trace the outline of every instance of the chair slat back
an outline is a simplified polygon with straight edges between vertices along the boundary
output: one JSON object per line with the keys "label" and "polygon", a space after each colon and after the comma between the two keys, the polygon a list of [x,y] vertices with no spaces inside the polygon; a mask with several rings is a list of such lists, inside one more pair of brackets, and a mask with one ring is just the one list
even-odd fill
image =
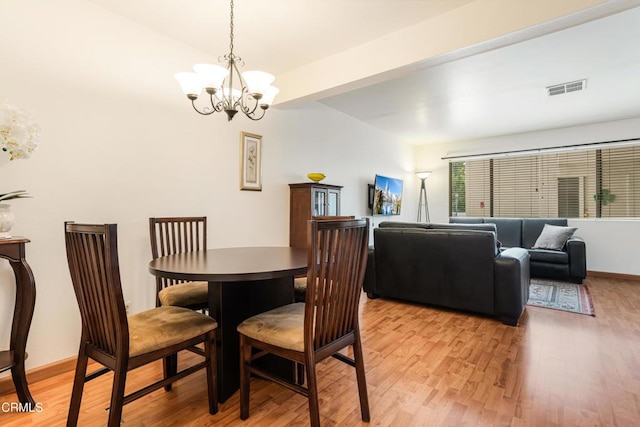
{"label": "chair slat back", "polygon": [[[331,221],[340,220],[351,219],[355,219],[355,216],[351,215],[352,216],[314,216],[310,219],[312,220],[323,221]],[[309,247],[311,247],[310,244],[311,246],[310,238],[311,240],[311,236],[308,232],[308,234],[307,238]]]}
{"label": "chair slat back", "polygon": [[[151,249],[153,259],[164,256],[181,253],[207,249],[207,221],[206,217],[165,217],[161,218],[153,217],[149,219]],[[185,281],[156,277],[156,294],[166,287],[171,286]],[[161,304],[157,298],[156,298],[157,307]]]}
{"label": "chair slat back", "polygon": [[358,325],[358,310],[368,251],[368,219],[345,219],[347,220],[309,221],[311,243],[308,261],[307,290],[305,306],[305,342],[308,348],[318,349],[354,331]]}
{"label": "chair slat back", "polygon": [[117,350],[127,355],[129,341],[125,306],[121,286],[117,247],[117,224],[94,225],[65,222],[65,238],[68,263],[71,277],[81,315],[83,340],[112,357],[117,357]]}

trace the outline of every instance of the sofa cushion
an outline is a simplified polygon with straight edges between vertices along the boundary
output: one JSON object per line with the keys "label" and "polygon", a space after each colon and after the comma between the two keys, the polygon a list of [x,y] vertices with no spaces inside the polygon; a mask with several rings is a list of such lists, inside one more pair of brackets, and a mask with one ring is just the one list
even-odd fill
{"label": "sofa cushion", "polygon": [[568,253],[566,252],[555,250],[535,249],[528,250],[530,257],[530,262],[538,262],[558,264],[568,264],[569,260]]}
{"label": "sofa cushion", "polygon": [[481,217],[470,217],[456,216],[454,217],[450,217],[450,223],[461,223],[472,224],[483,223],[484,219]]}
{"label": "sofa cushion", "polygon": [[431,229],[438,230],[464,230],[487,231],[491,231],[497,234],[497,228],[495,224],[483,223],[431,223]]}
{"label": "sofa cushion", "polygon": [[503,247],[522,247],[522,219],[518,218],[484,218],[485,223],[491,223],[496,225],[497,229],[497,237]]}
{"label": "sofa cushion", "polygon": [[420,223],[392,221],[384,221],[379,224],[379,228],[402,228],[425,229],[431,229],[432,227],[430,223]]}
{"label": "sofa cushion", "polygon": [[497,240],[497,229],[495,224],[475,223],[433,223],[431,225],[433,230],[447,230],[470,231],[490,231],[494,234],[494,238],[496,245],[494,255],[497,255],[501,249],[501,242]]}
{"label": "sofa cushion", "polygon": [[567,226],[567,218],[522,218],[522,247],[528,249],[533,247],[537,239],[540,235],[545,224],[560,226]]}
{"label": "sofa cushion", "polygon": [[563,247],[568,239],[573,235],[577,228],[573,227],[553,226],[555,225],[545,224],[541,233],[532,247],[534,249],[541,249],[562,250]]}

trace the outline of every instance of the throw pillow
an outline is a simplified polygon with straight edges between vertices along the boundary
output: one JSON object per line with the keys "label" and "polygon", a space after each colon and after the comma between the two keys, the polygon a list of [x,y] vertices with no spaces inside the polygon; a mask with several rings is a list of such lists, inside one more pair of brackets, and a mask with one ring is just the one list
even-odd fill
{"label": "throw pillow", "polygon": [[568,239],[573,235],[577,228],[573,227],[556,226],[548,224],[545,224],[541,233],[532,248],[535,249],[542,249],[561,250]]}

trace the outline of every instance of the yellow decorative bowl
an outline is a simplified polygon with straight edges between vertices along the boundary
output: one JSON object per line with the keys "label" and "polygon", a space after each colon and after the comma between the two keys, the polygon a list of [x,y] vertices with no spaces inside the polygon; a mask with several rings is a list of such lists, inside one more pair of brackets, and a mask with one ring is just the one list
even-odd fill
{"label": "yellow decorative bowl", "polygon": [[323,180],[326,176],[324,174],[320,173],[310,173],[306,176],[310,179],[315,182],[319,182]]}

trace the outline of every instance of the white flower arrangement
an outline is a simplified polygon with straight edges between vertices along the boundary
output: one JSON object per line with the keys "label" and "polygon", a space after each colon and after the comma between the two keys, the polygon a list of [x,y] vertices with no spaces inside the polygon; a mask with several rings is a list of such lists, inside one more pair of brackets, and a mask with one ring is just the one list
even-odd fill
{"label": "white flower arrangement", "polygon": [[31,116],[19,108],[4,101],[0,105],[0,149],[10,155],[10,160],[21,159],[27,159],[37,147],[40,134],[40,128],[33,120]]}

